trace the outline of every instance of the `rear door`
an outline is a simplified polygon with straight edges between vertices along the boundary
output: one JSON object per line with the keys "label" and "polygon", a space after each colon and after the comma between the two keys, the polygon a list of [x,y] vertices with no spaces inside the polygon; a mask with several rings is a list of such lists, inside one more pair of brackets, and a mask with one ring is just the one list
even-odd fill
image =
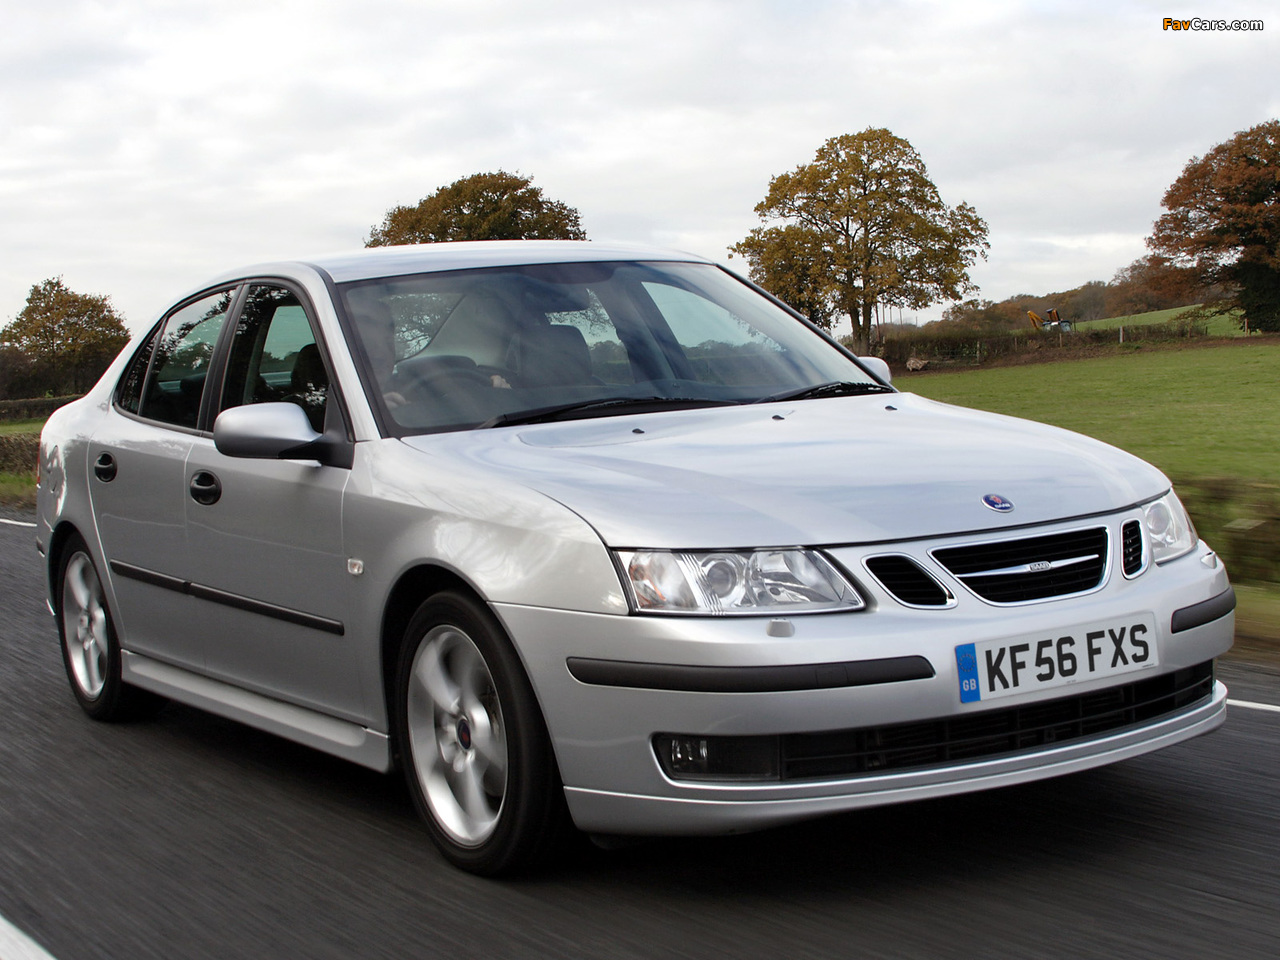
{"label": "rear door", "polygon": [[173,308],[135,355],[114,396],[111,409],[90,441],[89,487],[99,541],[109,569],[115,597],[115,613],[124,647],[172,663],[196,669],[203,664],[203,650],[190,629],[191,604],[182,587],[195,568],[186,538],[186,505],[185,462],[198,430],[215,364],[216,347],[231,309],[235,287],[210,292]]}

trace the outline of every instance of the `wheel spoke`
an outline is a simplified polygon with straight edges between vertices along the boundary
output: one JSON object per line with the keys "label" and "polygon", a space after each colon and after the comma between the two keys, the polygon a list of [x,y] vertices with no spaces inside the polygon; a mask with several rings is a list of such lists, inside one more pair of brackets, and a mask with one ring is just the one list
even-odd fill
{"label": "wheel spoke", "polygon": [[488,672],[483,660],[473,645],[467,644],[456,647],[452,655],[452,673],[460,689],[463,702],[463,709],[470,710],[479,702],[479,696],[488,691],[491,685]]}
{"label": "wheel spoke", "polygon": [[486,783],[505,783],[507,756],[506,746],[498,731],[494,730],[490,717],[487,711],[482,708],[472,715],[471,732],[473,750],[485,768]]}
{"label": "wheel spoke", "polygon": [[496,817],[483,788],[482,775],[471,765],[467,765],[453,781],[453,791],[464,813],[473,825],[473,830],[484,827]]}
{"label": "wheel spoke", "polygon": [[[77,607],[76,614],[89,609],[92,601],[93,589],[88,581],[91,568],[87,559],[81,555],[77,555],[70,563],[67,570],[68,580],[72,595]],[[96,582],[96,576],[92,579]]]}
{"label": "wheel spoke", "polygon": [[86,687],[89,692],[95,692],[101,688],[103,681],[103,675],[99,649],[94,641],[85,645],[83,652],[83,659],[86,677]]}
{"label": "wheel spoke", "polygon": [[438,640],[428,644],[415,664],[414,679],[416,684],[436,708],[452,715],[456,715],[460,708],[461,691],[449,673],[443,657],[443,643]]}
{"label": "wheel spoke", "polygon": [[89,611],[88,626],[89,636],[94,646],[105,656],[107,648],[107,628],[106,609],[99,604]]}

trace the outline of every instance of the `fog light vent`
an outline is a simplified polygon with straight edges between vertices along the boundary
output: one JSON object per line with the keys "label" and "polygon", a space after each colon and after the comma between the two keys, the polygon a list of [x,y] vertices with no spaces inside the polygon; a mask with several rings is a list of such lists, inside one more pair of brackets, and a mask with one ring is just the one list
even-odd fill
{"label": "fog light vent", "polygon": [[779,739],[775,736],[743,737],[705,737],[693,735],[659,734],[653,740],[655,752],[665,774],[673,780],[755,781],[777,780],[779,776]]}

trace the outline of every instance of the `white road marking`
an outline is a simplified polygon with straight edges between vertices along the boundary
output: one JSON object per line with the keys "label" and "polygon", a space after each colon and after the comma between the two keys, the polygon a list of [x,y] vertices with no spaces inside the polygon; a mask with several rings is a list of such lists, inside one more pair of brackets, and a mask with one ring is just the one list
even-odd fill
{"label": "white road marking", "polygon": [[[35,528],[37,524],[33,523],[11,520],[3,518],[0,518],[0,524],[4,524],[9,525],[30,528]],[[0,960],[4,960],[1,957]]]}
{"label": "white road marking", "polygon": [[54,960],[53,956],[20,930],[0,916],[0,960]]}
{"label": "white road marking", "polygon": [[1230,706],[1261,711],[1280,713],[1280,706],[1269,704],[1245,701],[1232,699],[1228,699],[1227,702]]}

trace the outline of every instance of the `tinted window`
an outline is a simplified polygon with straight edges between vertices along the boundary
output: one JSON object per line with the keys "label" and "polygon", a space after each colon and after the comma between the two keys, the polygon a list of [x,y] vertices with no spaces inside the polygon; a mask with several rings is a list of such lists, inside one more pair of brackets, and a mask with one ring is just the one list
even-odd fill
{"label": "tinted window", "polygon": [[144,382],[157,335],[153,333],[142,345],[136,353],[118,387],[116,401],[121,408],[131,413],[139,413]]}
{"label": "tinted window", "polygon": [[138,413],[147,418],[185,427],[197,427],[202,397],[215,346],[230,307],[233,291],[228,290],[213,294],[181,307],[168,317],[156,338],[150,368]]}
{"label": "tinted window", "polygon": [[223,409],[245,404],[282,401],[295,403],[305,410],[314,429],[322,432],[329,381],[313,330],[303,307],[296,295],[288,289],[273,285],[257,284],[250,286],[237,322],[230,353],[222,402]]}

